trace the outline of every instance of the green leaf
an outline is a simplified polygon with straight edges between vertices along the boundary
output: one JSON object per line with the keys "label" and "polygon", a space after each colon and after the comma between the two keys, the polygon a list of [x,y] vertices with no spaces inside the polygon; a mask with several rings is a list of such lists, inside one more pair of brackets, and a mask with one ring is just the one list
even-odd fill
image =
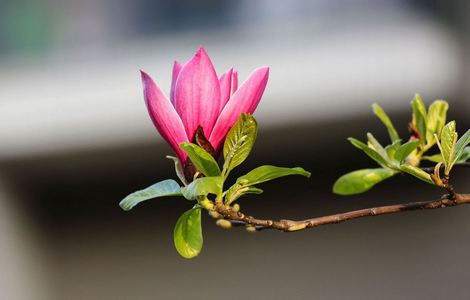
{"label": "green leaf", "polygon": [[459,157],[457,161],[457,163],[463,163],[467,161],[470,157],[470,147],[466,147],[462,153]]}
{"label": "green leaf", "polygon": [[307,177],[310,177],[311,173],[299,167],[291,168],[280,167],[268,165],[264,165],[256,168],[246,174],[242,176],[237,179],[237,183],[238,183],[244,186],[250,186],[254,185],[275,179],[281,177],[292,175],[299,175]]}
{"label": "green leaf", "polygon": [[176,249],[181,256],[189,259],[194,257],[198,255],[202,248],[203,244],[203,240],[201,224],[201,210],[198,206],[187,211],[180,216],[175,226],[174,231],[174,244]]}
{"label": "green leaf", "polygon": [[417,130],[420,137],[420,140],[422,144],[426,144],[427,120],[427,116],[426,109],[420,95],[416,94],[414,98],[411,103],[412,111],[412,123],[413,127]]}
{"label": "green leaf", "polygon": [[455,146],[454,157],[454,164],[456,161],[461,159],[460,157],[464,154],[465,148],[469,143],[470,145],[470,130],[468,130],[457,142]]}
{"label": "green leaf", "polygon": [[367,133],[367,135],[369,147],[374,149],[385,161],[390,162],[390,160],[386,151],[383,146],[379,143],[371,133]]}
{"label": "green leaf", "polygon": [[395,153],[395,157],[394,157],[397,161],[401,163],[403,161],[419,146],[420,142],[418,141],[410,141],[400,146]]}
{"label": "green leaf", "polygon": [[234,184],[228,191],[226,196],[226,200],[225,203],[229,205],[230,204],[241,197],[242,196],[249,194],[259,194],[263,193],[263,190],[253,186],[244,186],[240,184]]}
{"label": "green leaf", "polygon": [[218,196],[222,193],[223,183],[223,179],[220,175],[216,177],[205,177],[199,178],[190,183],[188,186],[181,188],[181,192],[184,197],[189,200],[195,200],[199,196],[206,196],[209,194],[213,194]]}
{"label": "green leaf", "polygon": [[351,172],[344,175],[339,178],[335,183],[333,187],[333,192],[340,195],[350,195],[362,193],[372,188],[372,187],[386,179],[387,179],[396,174],[393,170],[381,168],[375,169],[364,169]]}
{"label": "green leaf", "polygon": [[441,162],[442,163],[444,162],[441,154],[439,154],[441,153],[429,156],[423,156],[422,158],[423,160],[427,160],[432,162],[439,163]]}
{"label": "green leaf", "polygon": [[253,116],[244,113],[240,115],[238,120],[230,130],[225,140],[223,151],[225,161],[223,167],[225,176],[227,176],[230,171],[242,163],[248,156],[253,148],[257,133],[257,123]]}
{"label": "green leaf", "polygon": [[362,142],[354,138],[348,138],[348,139],[351,143],[353,145],[357,148],[360,149],[365,152],[368,156],[374,160],[380,165],[384,167],[388,167],[391,168],[391,166],[388,161],[387,161],[376,151]]}
{"label": "green leaf", "polygon": [[404,164],[400,166],[400,168],[402,171],[414,176],[430,184],[434,185],[434,183],[430,175],[421,169],[407,164]]}
{"label": "green leaf", "polygon": [[173,160],[175,167],[175,171],[177,175],[181,182],[185,185],[187,185],[187,182],[185,178],[183,169],[181,164],[178,158],[176,157],[167,155],[166,158],[172,160]]}
{"label": "green leaf", "polygon": [[393,160],[395,156],[395,154],[398,149],[401,145],[401,140],[398,140],[394,142],[390,145],[387,145],[385,148],[385,150],[389,159]]}
{"label": "green leaf", "polygon": [[448,107],[448,103],[443,100],[436,100],[429,106],[427,118],[427,136],[426,134],[427,143],[430,144],[430,141],[434,141],[434,134],[440,135],[442,129],[446,123],[446,118]]}
{"label": "green leaf", "polygon": [[386,127],[392,143],[396,141],[400,140],[400,138],[392,122],[388,116],[384,111],[378,104],[374,103],[372,106],[374,114],[379,118]]}
{"label": "green leaf", "polygon": [[159,197],[168,196],[181,196],[181,190],[180,186],[175,180],[169,179],[157,183],[150,186],[142,190],[137,191],[129,195],[122,200],[119,204],[123,210],[128,211],[141,202],[147,200]]}
{"label": "green leaf", "polygon": [[441,151],[442,157],[444,161],[445,165],[445,174],[449,174],[453,164],[455,152],[454,151],[456,147],[457,136],[456,129],[456,121],[452,121],[445,125],[441,132],[440,141],[438,145]]}
{"label": "green leaf", "polygon": [[207,152],[201,147],[195,144],[191,143],[181,143],[180,148],[187,154],[194,165],[198,170],[206,176],[218,176],[222,174],[216,160],[214,159],[212,155]]}

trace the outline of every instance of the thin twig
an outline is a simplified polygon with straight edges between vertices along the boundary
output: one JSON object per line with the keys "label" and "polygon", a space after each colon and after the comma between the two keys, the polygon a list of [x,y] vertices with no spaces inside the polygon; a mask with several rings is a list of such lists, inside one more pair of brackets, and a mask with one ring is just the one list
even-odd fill
{"label": "thin twig", "polygon": [[[464,163],[459,163],[454,165],[454,167],[457,167],[470,168],[470,162],[466,162]],[[434,168],[436,167],[422,167],[421,169],[426,172],[430,173],[434,172]],[[445,168],[444,167],[444,165],[441,165],[441,169]]]}
{"label": "thin twig", "polygon": [[297,231],[328,224],[334,224],[350,220],[364,217],[381,215],[423,209],[435,209],[449,207],[464,204],[470,204],[470,194],[456,194],[454,199],[449,198],[449,195],[445,195],[439,200],[416,202],[363,209],[325,216],[296,221],[292,220],[268,220],[258,219],[244,214],[238,211],[234,211],[231,207],[221,203],[214,206],[214,210],[218,212],[224,219],[231,221],[232,225],[237,226],[242,226],[253,227],[257,230],[268,229],[274,229],[287,232]]}

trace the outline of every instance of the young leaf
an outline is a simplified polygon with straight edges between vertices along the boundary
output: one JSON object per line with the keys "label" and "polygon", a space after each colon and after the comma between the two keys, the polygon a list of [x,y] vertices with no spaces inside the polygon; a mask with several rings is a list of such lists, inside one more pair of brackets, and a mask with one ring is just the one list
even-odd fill
{"label": "young leaf", "polygon": [[457,163],[463,163],[467,161],[470,157],[470,147],[466,147],[466,149],[465,147],[462,153],[459,157],[457,161]]}
{"label": "young leaf", "polygon": [[223,167],[225,176],[227,176],[230,171],[242,163],[247,158],[253,147],[257,134],[257,123],[253,116],[243,113],[235,124],[230,130],[224,142],[223,152],[225,161]]}
{"label": "young leaf", "polygon": [[275,179],[281,177],[292,175],[299,175],[307,177],[310,177],[311,173],[299,167],[291,168],[287,168],[268,165],[264,165],[256,168],[246,174],[242,176],[237,179],[237,183],[238,183],[244,186],[250,186],[254,185]]}
{"label": "young leaf", "polygon": [[385,150],[389,159],[392,160],[394,160],[395,156],[395,154],[398,149],[401,145],[401,140],[398,140],[394,142],[390,145],[387,145],[385,148]]}
{"label": "young leaf", "polygon": [[464,154],[465,148],[469,143],[470,145],[470,130],[468,130],[457,142],[455,146],[454,157],[454,163],[458,160],[462,159],[460,157]]}
{"label": "young leaf", "polygon": [[436,100],[429,106],[427,118],[427,133],[426,137],[428,145],[432,140],[433,142],[434,134],[440,135],[441,131],[444,126],[446,122],[446,118],[448,107],[448,103],[443,100]]}
{"label": "young leaf", "polygon": [[264,191],[263,190],[253,186],[245,186],[238,184],[234,184],[227,192],[227,194],[225,198],[225,203],[229,205],[230,204],[242,196],[249,194],[260,194]]}
{"label": "young leaf", "polygon": [[404,160],[417,148],[420,143],[419,141],[410,141],[400,146],[395,153],[395,160],[397,160],[400,164]]}
{"label": "young leaf", "polygon": [[178,158],[176,157],[167,155],[166,158],[172,160],[173,160],[175,167],[175,171],[177,175],[181,182],[185,185],[189,184],[188,183],[185,178],[183,169],[181,164]]}
{"label": "young leaf", "polygon": [[221,172],[216,160],[214,159],[212,155],[207,152],[201,147],[195,144],[191,143],[181,143],[180,148],[187,154],[194,165],[198,170],[206,176],[210,177],[211,176],[220,176]]}
{"label": "young leaf", "polygon": [[423,156],[422,158],[423,160],[427,160],[435,163],[442,163],[444,162],[441,154],[439,154],[441,153],[429,156]]}
{"label": "young leaf", "polygon": [[142,190],[137,191],[129,195],[122,200],[119,204],[122,209],[126,211],[131,210],[135,206],[141,202],[147,200],[159,197],[168,196],[181,196],[181,189],[179,184],[175,180],[169,179],[157,183],[150,186]]}
{"label": "young leaf", "polygon": [[378,104],[374,103],[372,106],[374,114],[379,118],[386,127],[392,143],[393,143],[400,140],[400,138],[392,122],[388,116],[384,111]]}
{"label": "young leaf", "polygon": [[383,147],[375,138],[371,133],[367,133],[368,142],[370,145],[369,147],[373,148],[376,152],[380,154],[385,161],[390,162],[390,160],[386,151]]}
{"label": "young leaf", "polygon": [[412,111],[412,125],[419,135],[420,140],[422,144],[426,144],[427,120],[427,116],[426,109],[420,95],[416,94],[414,98],[411,103]]}
{"label": "young leaf", "polygon": [[181,192],[184,197],[189,200],[195,200],[199,196],[206,196],[209,194],[219,195],[222,193],[223,183],[223,179],[220,175],[216,177],[204,177],[196,179],[187,186],[181,188]]}
{"label": "young leaf", "polygon": [[339,178],[335,183],[333,187],[333,192],[340,195],[350,195],[362,193],[372,188],[372,187],[386,179],[391,177],[397,173],[393,170],[381,168],[375,169],[364,169],[351,172],[344,175]]}
{"label": "young leaf", "polygon": [[454,152],[456,145],[457,137],[456,128],[456,124],[454,120],[445,125],[441,132],[440,141],[438,143],[441,153],[443,159],[445,164],[445,174],[447,175],[449,174],[453,164],[454,158],[455,153]]}
{"label": "young leaf", "polygon": [[194,257],[198,255],[202,248],[203,244],[203,240],[201,224],[201,210],[198,206],[187,211],[180,216],[175,226],[174,231],[174,244],[176,249],[181,256],[189,259]]}
{"label": "young leaf", "polygon": [[357,148],[360,149],[365,152],[368,156],[374,160],[380,165],[384,167],[388,167],[391,168],[391,166],[388,161],[385,160],[379,153],[362,142],[354,138],[348,138],[348,139],[351,143],[353,145]]}
{"label": "young leaf", "polygon": [[400,168],[402,171],[414,176],[417,178],[422,180],[428,183],[433,185],[435,184],[432,179],[430,175],[421,169],[407,164],[404,164],[400,166]]}

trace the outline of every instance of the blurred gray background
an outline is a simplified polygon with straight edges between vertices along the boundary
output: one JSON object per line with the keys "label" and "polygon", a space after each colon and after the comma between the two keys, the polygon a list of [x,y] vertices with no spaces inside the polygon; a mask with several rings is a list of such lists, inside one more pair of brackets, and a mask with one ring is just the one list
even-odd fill
{"label": "blurred gray background", "polygon": [[[148,71],[166,92],[170,87],[172,59],[187,61],[201,44],[206,48],[219,74],[231,66],[238,68],[242,82],[253,69],[264,64],[271,67],[269,83],[256,115],[261,127],[254,153],[238,174],[261,164],[303,166],[314,174],[311,179],[287,178],[264,185],[265,194],[241,199],[242,210],[259,217],[284,218],[304,218],[371,206],[438,198],[442,192],[405,176],[394,178],[363,195],[345,198],[330,194],[334,179],[346,172],[375,165],[345,140],[351,135],[363,139],[370,130],[383,142],[387,141],[386,131],[371,112],[370,105],[378,101],[391,116],[403,136],[407,135],[410,99],[418,91],[428,103],[440,97],[450,101],[449,119],[457,119],[460,133],[469,128],[470,68],[470,7],[467,1],[379,0],[252,1],[126,0],[1,0],[0,5],[0,267],[0,299],[442,299],[469,299],[470,206],[368,218],[291,234],[267,231],[249,235],[242,229],[223,231],[206,215],[203,221],[205,244],[202,254],[194,260],[182,260],[173,248],[172,230],[178,216],[192,204],[176,198],[148,201],[130,212],[121,211],[117,203],[129,193],[174,175],[172,163],[163,157],[172,152],[155,131],[144,106],[138,69]],[[453,179],[459,191],[470,193],[469,175],[459,170]]]}

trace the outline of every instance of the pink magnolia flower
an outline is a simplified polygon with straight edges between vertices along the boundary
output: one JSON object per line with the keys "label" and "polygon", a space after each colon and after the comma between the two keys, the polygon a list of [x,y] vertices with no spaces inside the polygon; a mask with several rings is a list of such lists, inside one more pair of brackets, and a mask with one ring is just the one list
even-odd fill
{"label": "pink magnolia flower", "polygon": [[204,49],[200,48],[192,59],[187,63],[183,65],[176,61],[174,63],[172,81],[169,100],[149,75],[142,71],[141,72],[144,89],[144,97],[151,119],[159,132],[177,154],[183,166],[188,156],[178,147],[180,143],[193,141],[197,128],[201,126],[206,137],[214,149],[218,154],[228,132],[243,112],[253,114],[261,98],[267,83],[269,72],[269,67],[262,67],[253,71],[245,82],[238,87],[238,76],[237,71],[231,68],[219,78],[218,77],[210,59]]}

